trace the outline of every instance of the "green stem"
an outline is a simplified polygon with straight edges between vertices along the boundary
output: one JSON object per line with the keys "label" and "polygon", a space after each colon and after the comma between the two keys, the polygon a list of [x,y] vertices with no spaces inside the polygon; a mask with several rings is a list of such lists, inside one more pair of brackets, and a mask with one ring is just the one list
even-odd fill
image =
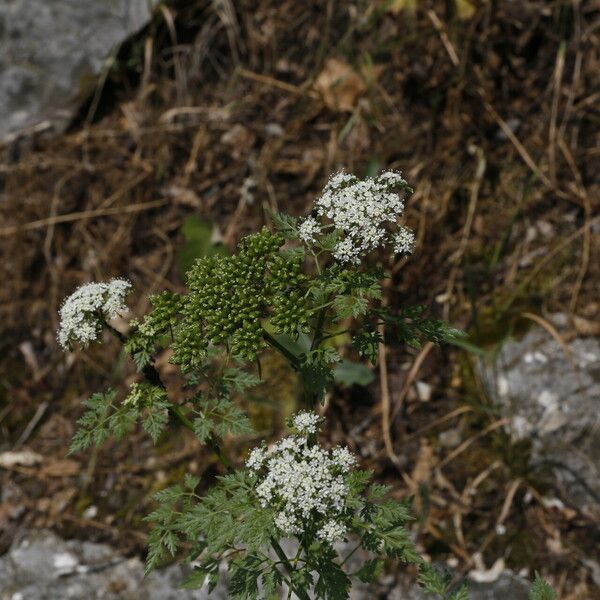
{"label": "green stem", "polygon": [[329,301],[325,303],[311,309],[312,313],[314,313],[318,311],[320,311],[327,308],[333,304],[333,301]]}
{"label": "green stem", "polygon": [[280,352],[291,364],[295,370],[300,370],[300,365],[298,357],[296,356],[284,346],[279,342],[270,334],[265,330],[263,330],[263,337],[268,344]]}
{"label": "green stem", "polygon": [[329,334],[326,335],[321,338],[321,342],[322,342],[328,339],[334,338],[338,336],[342,335],[351,331],[350,329],[343,329],[345,330],[340,330],[340,331]]}
{"label": "green stem", "polygon": [[318,274],[321,275],[321,269],[317,254],[311,249],[313,248],[309,248],[310,251],[315,260],[315,264]]}
{"label": "green stem", "polygon": [[271,537],[271,544],[274,550],[284,565],[290,576],[290,583],[289,581],[290,588],[297,596],[303,600],[310,600],[310,597],[306,591],[294,589],[292,585],[292,573],[295,571],[284,551],[281,547],[277,540],[273,537]]}
{"label": "green stem", "polygon": [[321,307],[317,317],[317,321],[315,329],[315,335],[312,342],[311,346],[311,350],[318,348],[322,341],[324,331],[323,331],[327,310],[328,306],[332,304],[332,301],[329,301]]}
{"label": "green stem", "polygon": [[361,546],[364,538],[364,534],[360,538],[359,542],[347,556],[345,557],[340,566],[343,566],[354,554]]}
{"label": "green stem", "polygon": [[[210,435],[205,441],[206,444],[217,457],[219,461],[228,471],[232,470],[231,460],[224,454],[217,441]],[[163,382],[158,371],[152,362],[143,367],[142,373],[147,381],[151,384],[166,390],[166,387]],[[180,423],[188,429],[194,432],[194,426],[192,421],[186,416],[181,407],[175,404],[171,403],[168,409],[170,414],[176,418]],[[109,331],[123,344],[127,342],[127,337],[109,324],[104,322]]]}

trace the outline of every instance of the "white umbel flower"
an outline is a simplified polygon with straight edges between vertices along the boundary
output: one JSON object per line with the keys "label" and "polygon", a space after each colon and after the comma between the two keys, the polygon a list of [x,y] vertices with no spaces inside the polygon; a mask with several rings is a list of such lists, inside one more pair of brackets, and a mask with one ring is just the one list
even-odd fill
{"label": "white umbel flower", "polygon": [[317,532],[317,536],[321,539],[328,542],[332,544],[336,541],[340,539],[344,536],[346,532],[346,528],[343,524],[339,522],[334,520],[330,520],[325,523],[321,529]]}
{"label": "white umbel flower", "polygon": [[253,471],[259,470],[263,465],[264,461],[267,457],[267,453],[265,449],[261,448],[254,448],[251,452],[246,462],[246,467]]}
{"label": "white umbel flower", "polygon": [[344,522],[344,513],[349,490],[346,481],[347,474],[356,461],[346,448],[339,447],[329,451],[317,445],[309,444],[307,436],[317,432],[321,417],[305,410],[292,418],[292,426],[302,434],[284,438],[267,450],[260,448],[252,451],[246,464],[257,476],[255,492],[262,507],[276,509],[275,525],[285,535],[299,535],[304,532],[307,526],[316,527],[313,531],[319,531],[318,537],[329,544],[343,536],[346,529]]}
{"label": "white umbel flower", "polygon": [[286,512],[281,512],[275,517],[274,522],[277,527],[282,531],[289,535],[298,535],[302,533],[302,528],[299,523],[296,517]]}
{"label": "white umbel flower", "polygon": [[348,473],[356,464],[356,459],[354,455],[345,447],[337,447],[332,450],[332,456],[335,463],[340,469],[344,473]]}
{"label": "white umbel flower", "polygon": [[307,435],[310,434],[315,434],[322,419],[316,413],[308,411],[302,411],[295,416],[292,420],[292,425],[299,433]]}
{"label": "white umbel flower", "polygon": [[125,298],[132,288],[130,281],[115,279],[107,283],[91,283],[82,285],[72,294],[66,298],[59,312],[60,322],[57,338],[62,347],[66,349],[74,342],[78,342],[85,347],[91,342],[96,340],[102,328],[103,321],[113,319],[127,312]]}
{"label": "white umbel flower", "polygon": [[397,190],[406,190],[409,186],[399,173],[387,171],[376,177],[369,177],[363,180],[347,173],[338,173],[332,176],[314,205],[319,216],[329,219],[333,225],[343,236],[334,249],[333,254],[337,260],[344,263],[359,264],[362,256],[390,242],[390,229],[395,227],[404,210],[404,200]]}
{"label": "white umbel flower", "polygon": [[299,236],[301,240],[308,244],[314,243],[316,241],[316,237],[321,231],[321,227],[319,223],[312,217],[308,217],[301,223],[298,229]]}
{"label": "white umbel flower", "polygon": [[415,241],[415,235],[413,231],[403,226],[401,226],[393,239],[393,248],[395,253],[398,254],[404,253],[409,254],[414,251]]}

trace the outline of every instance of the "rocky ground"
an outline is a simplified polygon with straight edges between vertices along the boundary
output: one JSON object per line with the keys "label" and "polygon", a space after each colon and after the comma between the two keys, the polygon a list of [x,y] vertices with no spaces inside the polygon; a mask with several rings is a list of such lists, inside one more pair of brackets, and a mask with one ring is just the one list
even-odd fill
{"label": "rocky ground", "polygon": [[[191,471],[207,484],[220,472],[208,452],[184,432],[154,446],[140,432],[91,452],[66,457],[83,399],[109,385],[121,391],[135,378],[135,368],[121,359],[116,344],[107,339],[103,350],[62,354],[55,343],[57,311],[63,298],[82,282],[124,275],[134,283],[133,314],[144,315],[148,295],[162,289],[183,289],[183,267],[215,241],[232,250],[241,236],[266,224],[272,210],[304,215],[332,171],[342,168],[364,175],[385,167],[402,170],[416,192],[407,202],[407,224],[417,232],[417,249],[409,261],[393,264],[386,301],[394,308],[417,303],[470,333],[470,351],[449,347],[387,348],[388,370],[367,387],[336,388],[327,407],[330,442],[348,444],[399,498],[413,495],[419,551],[469,577],[480,599],[525,598],[524,586],[512,572],[531,574],[537,568],[557,586],[561,600],[595,600],[600,597],[599,438],[599,172],[600,7],[593,1],[349,0],[342,2],[282,0],[170,0],[151,11],[147,0],[0,0],[0,351],[0,584],[4,598],[34,597],[170,597],[182,572],[174,567],[141,579],[148,525],[141,519],[154,508],[152,494]],[[295,381],[265,356],[265,387],[279,401],[275,410],[253,407],[253,417],[275,437],[296,400]],[[392,598],[420,598],[390,573],[379,591]],[[231,452],[241,464],[244,447],[232,445]],[[156,360],[168,379],[168,356]],[[391,392],[387,409],[382,401],[384,386]]]}
{"label": "rocky ground", "polygon": [[[25,532],[16,539],[7,554],[0,558],[0,600],[80,600],[84,598],[92,600],[137,600],[141,598],[152,600],[224,600],[228,598],[226,586],[220,583],[210,595],[206,588],[196,591],[182,590],[179,586],[187,570],[179,565],[158,570],[144,577],[142,562],[137,558],[126,558],[109,545],[62,539],[52,532],[41,530],[33,532]],[[472,600],[526,600],[528,587],[524,581],[509,571],[501,572],[494,583],[471,583]],[[351,600],[369,600],[377,597],[393,600],[428,600],[429,597],[401,578],[387,576],[378,589],[355,587],[351,596]]]}
{"label": "rocky ground", "polygon": [[503,344],[491,365],[484,368],[484,380],[489,387],[490,393],[501,408],[502,414],[508,419],[507,430],[516,442],[527,440],[532,443],[530,462],[536,468],[552,472],[562,501],[597,522],[600,518],[600,341],[596,337],[564,339],[564,329],[568,322],[566,315],[554,315],[547,322],[546,328],[536,327],[519,340],[511,340]]}

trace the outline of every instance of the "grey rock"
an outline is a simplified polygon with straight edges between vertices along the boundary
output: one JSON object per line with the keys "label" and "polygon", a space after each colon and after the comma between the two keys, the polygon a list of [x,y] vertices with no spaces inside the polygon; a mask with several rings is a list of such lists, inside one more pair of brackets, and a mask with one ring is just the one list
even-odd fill
{"label": "grey rock", "polygon": [[[467,582],[471,600],[528,600],[529,583],[509,570],[505,570],[495,581],[487,583]],[[389,593],[385,597],[391,600],[439,600],[439,598],[430,594],[427,594],[413,584],[400,580]],[[365,595],[360,600],[367,600],[371,596]]]}
{"label": "grey rock", "polygon": [[59,599],[88,600],[137,600],[141,598],[153,600],[225,600],[228,596],[224,585],[219,585],[209,597],[207,588],[191,591],[178,588],[186,575],[185,567],[177,565],[158,570],[145,577],[141,559],[124,557],[108,545],[76,541],[65,541],[49,531],[29,531],[16,539],[7,554],[0,558],[0,600],[53,600]]}
{"label": "grey rock", "polygon": [[[600,343],[598,339],[588,338],[575,339],[564,347],[543,329],[533,329],[520,341],[512,340],[503,345],[494,364],[481,365],[481,372],[487,388],[501,408],[503,416],[509,419],[507,429],[514,440],[530,439],[532,446],[531,462],[535,465],[549,468],[553,472],[562,498],[592,518],[600,517]],[[559,327],[563,320],[559,314],[554,320]]]}
{"label": "grey rock", "polygon": [[72,118],[81,100],[93,90],[98,76],[106,65],[108,59],[119,44],[149,21],[152,8],[158,0],[0,0],[0,139],[4,139],[25,129],[31,129],[44,122],[48,122],[57,130],[63,130]]}
{"label": "grey rock", "polygon": [[495,582],[487,583],[481,583],[469,582],[470,600],[502,600],[506,599],[515,600],[527,600],[530,586],[526,581],[512,572],[507,570],[502,573]]}

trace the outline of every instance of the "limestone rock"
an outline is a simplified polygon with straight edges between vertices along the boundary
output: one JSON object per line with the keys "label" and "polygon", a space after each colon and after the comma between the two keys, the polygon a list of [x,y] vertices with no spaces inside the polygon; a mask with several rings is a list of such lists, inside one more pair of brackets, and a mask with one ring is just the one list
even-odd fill
{"label": "limestone rock", "polygon": [[600,341],[596,338],[579,338],[563,346],[544,330],[535,328],[519,341],[511,340],[503,345],[494,364],[480,367],[484,381],[493,398],[500,405],[503,416],[511,419],[507,428],[514,440],[530,439],[532,444],[532,464],[552,469],[562,498],[592,518],[600,517]]}
{"label": "limestone rock", "polygon": [[[28,599],[45,600],[67,599],[80,600],[137,600],[141,598],[152,600],[209,600],[208,589],[194,591],[182,590],[178,588],[185,577],[185,569],[180,566],[173,566],[158,570],[145,577],[141,559],[124,557],[108,545],[76,541],[65,541],[51,532],[43,530],[28,532],[16,539],[8,553],[0,558],[0,600],[24,600]],[[218,586],[210,596],[211,600],[226,600],[227,593],[223,586]]]}
{"label": "limestone rock", "polygon": [[93,91],[98,77],[112,53],[125,39],[149,22],[152,7],[158,0],[0,0],[0,140],[23,130],[32,128],[44,121],[49,121],[55,129],[61,130],[68,125],[83,98]]}

